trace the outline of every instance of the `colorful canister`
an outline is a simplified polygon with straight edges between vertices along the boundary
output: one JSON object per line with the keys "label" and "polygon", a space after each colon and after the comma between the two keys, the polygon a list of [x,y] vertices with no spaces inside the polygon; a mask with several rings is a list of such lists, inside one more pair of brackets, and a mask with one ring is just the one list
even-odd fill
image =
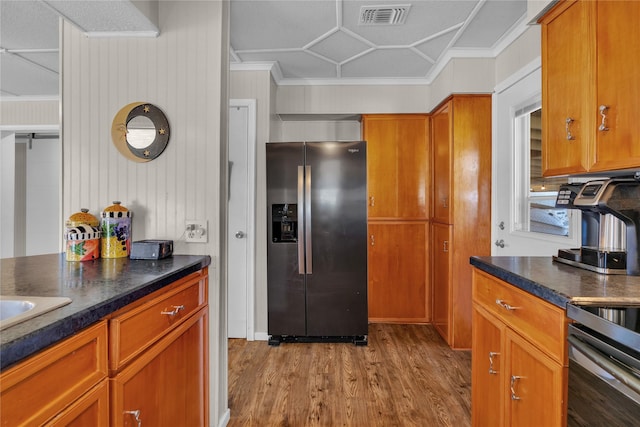
{"label": "colorful canister", "polygon": [[101,233],[98,218],[89,213],[88,209],[81,209],[81,211],[71,215],[65,224],[65,231],[64,236],[66,243],[66,257],[67,261],[84,261],[98,259],[100,256],[100,241]]}
{"label": "colorful canister", "polygon": [[121,205],[119,201],[114,201],[112,205],[104,209],[102,213],[101,224],[102,235],[101,244],[102,258],[117,258],[126,257],[130,254],[131,236],[131,213],[128,209]]}

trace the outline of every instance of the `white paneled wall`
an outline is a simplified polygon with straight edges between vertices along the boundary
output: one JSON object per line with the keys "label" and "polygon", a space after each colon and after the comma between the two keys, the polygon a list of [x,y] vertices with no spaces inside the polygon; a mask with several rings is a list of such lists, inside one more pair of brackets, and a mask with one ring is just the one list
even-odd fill
{"label": "white paneled wall", "polygon": [[[133,212],[132,231],[134,239],[174,239],[174,253],[211,255],[210,280],[210,314],[212,321],[210,332],[211,424],[216,425],[227,415],[226,344],[226,296],[224,270],[220,268],[221,242],[220,229],[224,221],[221,190],[225,188],[221,166],[226,164],[226,120],[228,60],[228,3],[220,1],[196,1],[177,0],[157,2],[160,33],[158,38],[88,38],[70,23],[63,24],[61,45],[62,59],[63,218],[84,207],[97,215],[116,199]],[[125,105],[137,101],[151,103],[162,109],[169,121],[171,133],[167,149],[156,159],[146,163],[138,163],[127,159],[118,152],[111,140],[111,127],[114,116]],[[186,219],[207,220],[209,229],[208,244],[181,242]]]}

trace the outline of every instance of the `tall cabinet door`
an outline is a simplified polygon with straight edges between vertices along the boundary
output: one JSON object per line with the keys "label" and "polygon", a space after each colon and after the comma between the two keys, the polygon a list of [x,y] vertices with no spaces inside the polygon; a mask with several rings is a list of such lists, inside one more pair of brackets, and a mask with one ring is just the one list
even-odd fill
{"label": "tall cabinet door", "polygon": [[431,251],[433,263],[432,264],[432,275],[433,303],[432,314],[434,326],[447,342],[450,342],[451,312],[451,262],[452,246],[451,231],[453,226],[445,224],[432,223],[432,240]]}
{"label": "tall cabinet door", "polygon": [[429,316],[427,304],[429,292],[427,278],[427,260],[428,224],[423,222],[370,222],[368,226],[369,230],[369,320],[374,321],[398,321],[421,322],[427,321]]}
{"label": "tall cabinet door", "polygon": [[431,118],[433,139],[433,209],[432,220],[442,223],[450,224],[452,222],[450,206],[452,201],[451,186],[451,177],[452,129],[451,103],[450,101],[434,112]]}
{"label": "tall cabinet door", "polygon": [[368,146],[368,219],[397,219],[415,220],[428,218],[429,148],[429,121],[427,115],[374,115],[365,117],[363,121],[363,136]]}

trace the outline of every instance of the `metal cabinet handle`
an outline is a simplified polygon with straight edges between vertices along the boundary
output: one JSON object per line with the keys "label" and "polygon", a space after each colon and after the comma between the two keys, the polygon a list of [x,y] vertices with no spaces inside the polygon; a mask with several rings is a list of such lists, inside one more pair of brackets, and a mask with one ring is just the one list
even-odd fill
{"label": "metal cabinet handle", "polygon": [[235,233],[235,237],[238,239],[241,239],[245,237],[245,233],[242,231],[238,231]]}
{"label": "metal cabinet handle", "polygon": [[500,355],[500,353],[496,352],[489,352],[489,373],[490,375],[494,375],[498,373],[499,372],[494,369],[494,357]]}
{"label": "metal cabinet handle", "polygon": [[519,307],[512,306],[500,299],[496,299],[496,304],[500,306],[509,311],[513,311],[514,310],[519,309]]}
{"label": "metal cabinet handle", "polygon": [[601,105],[599,108],[600,116],[601,114],[602,119],[601,123],[598,129],[600,131],[608,131],[609,129],[606,125],[606,121],[607,115],[606,117],[606,112],[609,107],[605,105]]}
{"label": "metal cabinet handle", "polygon": [[448,252],[448,240],[444,240],[443,243],[443,252]]}
{"label": "metal cabinet handle", "polygon": [[185,309],[185,306],[183,305],[175,306],[174,304],[173,309],[174,310],[168,311],[162,311],[161,314],[166,315],[172,316],[172,317],[178,314],[179,312],[180,311]]}
{"label": "metal cabinet handle", "polygon": [[504,221],[501,221],[498,225],[498,226],[500,230],[504,230],[505,228],[505,226]]}
{"label": "metal cabinet handle", "polygon": [[142,421],[140,418],[140,410],[134,410],[130,411],[124,411],[124,414],[128,414],[133,416],[135,421],[136,421],[138,427],[142,427]]}
{"label": "metal cabinet handle", "polygon": [[448,208],[448,197],[444,197],[443,199],[442,197],[442,207],[447,208]]}
{"label": "metal cabinet handle", "polygon": [[375,246],[375,238],[373,234],[371,234],[370,237],[370,242],[371,246]]}
{"label": "metal cabinet handle", "polygon": [[571,128],[570,130],[571,125],[574,121],[575,120],[570,117],[567,117],[565,121],[566,139],[569,140],[574,140],[575,138],[571,132]]}
{"label": "metal cabinet handle", "polygon": [[494,244],[499,247],[502,248],[506,247],[505,246],[505,243],[503,239],[499,239],[501,240],[496,240]]}
{"label": "metal cabinet handle", "polygon": [[521,400],[521,397],[520,397],[516,394],[515,387],[517,381],[524,378],[524,377],[521,376],[511,375],[510,385],[511,399],[512,400]]}
{"label": "metal cabinet handle", "polygon": [[375,205],[375,198],[374,196],[370,196],[369,199],[369,205],[370,207],[374,207]]}

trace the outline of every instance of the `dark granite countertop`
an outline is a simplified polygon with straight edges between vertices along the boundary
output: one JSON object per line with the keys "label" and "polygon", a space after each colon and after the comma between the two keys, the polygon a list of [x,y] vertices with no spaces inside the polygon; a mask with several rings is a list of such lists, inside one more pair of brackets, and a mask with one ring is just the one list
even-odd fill
{"label": "dark granite countertop", "polygon": [[210,264],[212,259],[208,256],[176,255],[160,260],[132,260],[128,258],[104,259],[80,262],[66,262],[65,253],[4,259],[0,260],[0,295],[11,296],[63,296],[71,298],[71,303],[47,313],[9,327],[0,331],[0,369],[3,369],[48,346],[72,335],[122,307]]}
{"label": "dark granite countertop", "polygon": [[599,274],[575,267],[555,262],[550,257],[472,257],[469,262],[475,267],[560,307],[566,308],[566,303],[585,304],[640,305],[640,276],[612,275]]}

